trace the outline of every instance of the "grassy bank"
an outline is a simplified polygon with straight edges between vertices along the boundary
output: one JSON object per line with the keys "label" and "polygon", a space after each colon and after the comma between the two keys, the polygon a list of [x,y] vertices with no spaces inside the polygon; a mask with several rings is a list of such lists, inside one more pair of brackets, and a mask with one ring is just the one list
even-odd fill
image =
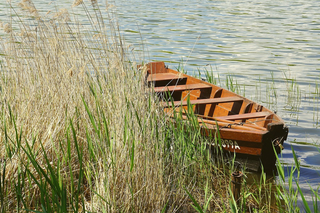
{"label": "grassy bank", "polygon": [[[189,204],[190,200],[186,192],[199,196],[198,202],[211,198],[211,194],[219,195],[218,203],[224,203],[228,189],[223,187],[215,192],[211,186],[217,180],[208,173],[212,168],[208,163],[204,147],[198,146],[199,133],[173,126],[165,120],[154,103],[154,98],[144,87],[142,78],[144,71],[136,69],[136,65],[131,63],[126,47],[117,30],[117,26],[110,12],[108,20],[103,19],[97,4],[93,0],[91,5],[80,4],[92,25],[87,34],[83,33],[81,25],[70,22],[70,16],[65,9],[49,16],[42,17],[30,0],[20,3],[28,18],[20,22],[19,17],[3,25],[8,38],[1,42],[1,105],[1,173],[0,194],[1,212],[22,211],[64,212],[68,211],[121,212],[179,211],[193,208]],[[12,11],[21,11],[13,6]],[[208,207],[214,205],[208,202]]]}
{"label": "grassy bank", "polygon": [[[144,68],[138,70],[132,60],[134,56],[130,54],[117,29],[116,17],[109,12],[106,19],[102,17],[101,8],[93,1],[87,6],[76,0],[75,6],[81,7],[92,27],[84,32],[80,23],[71,21],[71,17],[67,10],[59,10],[49,15],[41,16],[30,0],[24,0],[20,4],[24,18],[13,17],[11,21],[2,25],[7,37],[1,40],[0,119],[1,123],[0,136],[0,212],[162,212],[222,212],[253,211],[270,212],[294,207],[294,200],[289,200],[294,190],[287,193],[281,185],[275,187],[264,174],[253,184],[243,187],[240,205],[237,206],[230,192],[230,175],[233,171],[233,162],[228,166],[212,161],[208,150],[205,145],[208,139],[202,137],[199,131],[195,131],[197,123],[190,119],[190,125],[186,126],[169,120],[162,114],[156,103],[156,99],[143,84]],[[11,7],[12,13],[20,14],[20,8]],[[274,193],[282,193],[282,197],[274,196]]]}

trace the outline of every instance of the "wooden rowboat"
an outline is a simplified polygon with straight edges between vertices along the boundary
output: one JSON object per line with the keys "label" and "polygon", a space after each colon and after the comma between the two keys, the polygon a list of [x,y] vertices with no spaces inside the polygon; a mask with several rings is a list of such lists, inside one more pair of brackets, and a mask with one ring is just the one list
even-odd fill
{"label": "wooden rowboat", "polygon": [[[252,101],[232,92],[212,84],[168,68],[165,66],[164,62],[154,62],[147,64],[146,81],[149,87],[152,87],[154,92],[164,101],[165,97],[170,97],[170,107],[167,102],[163,102],[163,109],[169,116],[173,116],[173,111],[190,110],[187,106],[191,107],[196,116],[203,133],[207,136],[216,134],[218,126],[222,144],[224,150],[232,153],[236,153],[237,159],[245,159],[249,166],[252,160],[258,162],[253,165],[251,169],[255,170],[262,164],[265,170],[272,169],[275,164],[276,158],[274,150],[279,154],[281,152],[282,146],[288,135],[288,128],[280,117],[270,110]],[[182,114],[182,119],[187,119],[187,114]]]}

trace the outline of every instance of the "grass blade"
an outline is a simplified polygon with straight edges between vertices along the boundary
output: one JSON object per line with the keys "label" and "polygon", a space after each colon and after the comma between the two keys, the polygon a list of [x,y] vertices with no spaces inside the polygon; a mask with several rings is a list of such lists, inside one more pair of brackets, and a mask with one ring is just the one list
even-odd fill
{"label": "grass blade", "polygon": [[184,189],[186,193],[187,193],[189,197],[192,201],[194,205],[192,205],[195,210],[200,213],[204,213],[204,212],[201,207],[195,199],[188,191],[185,187]]}

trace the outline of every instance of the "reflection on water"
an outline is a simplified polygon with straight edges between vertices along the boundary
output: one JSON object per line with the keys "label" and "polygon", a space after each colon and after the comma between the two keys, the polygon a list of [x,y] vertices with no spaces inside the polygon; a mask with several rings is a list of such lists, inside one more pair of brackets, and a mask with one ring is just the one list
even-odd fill
{"label": "reflection on water", "polygon": [[[288,140],[284,147],[282,160],[289,168],[293,163],[291,148],[292,145],[301,163],[301,187],[303,191],[308,191],[311,187],[315,189],[319,186],[320,160],[319,147],[320,123],[319,111],[320,105],[319,79],[320,63],[320,1],[314,0],[271,1],[248,0],[242,1],[233,0],[225,1],[200,1],[194,0],[176,1],[162,0],[158,1],[136,0],[118,0],[111,3],[116,6],[121,30],[127,41],[143,60],[148,61],[159,60],[166,61],[172,69],[178,67],[178,63],[182,62],[185,70],[192,71],[203,70],[212,68],[216,75],[223,79],[227,76],[233,76],[240,88],[247,97],[259,102],[277,112],[286,122],[290,128]],[[49,5],[47,1],[35,0],[35,4],[42,11],[54,10],[55,6],[67,8],[71,10],[72,0],[64,1],[53,0]],[[4,2],[0,2],[0,20],[6,19],[4,12],[9,11],[3,6]],[[73,8],[74,13],[82,14],[79,8]],[[221,85],[226,86],[225,81],[221,80]]]}

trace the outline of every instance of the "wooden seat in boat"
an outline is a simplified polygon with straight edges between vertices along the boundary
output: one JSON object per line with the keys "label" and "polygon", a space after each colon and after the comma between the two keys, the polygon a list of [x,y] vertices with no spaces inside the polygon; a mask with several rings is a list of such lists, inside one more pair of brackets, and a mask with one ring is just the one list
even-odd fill
{"label": "wooden seat in boat", "polygon": [[186,79],[186,77],[180,76],[176,74],[170,73],[158,73],[156,74],[152,74],[148,75],[147,80],[149,82],[161,81],[172,80],[179,80]]}
{"label": "wooden seat in boat", "polygon": [[[237,97],[224,97],[222,98],[218,98],[204,99],[190,100],[190,104],[192,105],[209,104],[215,104],[231,102],[236,102],[243,101],[243,98]],[[175,101],[173,102],[174,106],[184,106],[188,105],[188,101]],[[165,101],[163,104],[163,106],[168,106],[168,105]],[[173,105],[169,102],[169,107],[171,107]]]}
{"label": "wooden seat in boat", "polygon": [[250,119],[266,117],[267,116],[271,114],[268,112],[256,112],[254,113],[249,113],[233,115],[226,116],[216,117],[217,119],[230,120],[241,120]]}
{"label": "wooden seat in boat", "polygon": [[211,89],[212,87],[210,85],[202,83],[196,83],[196,84],[178,85],[168,86],[160,87],[156,87],[154,88],[154,92],[166,92],[183,91],[190,90],[207,89]]}

